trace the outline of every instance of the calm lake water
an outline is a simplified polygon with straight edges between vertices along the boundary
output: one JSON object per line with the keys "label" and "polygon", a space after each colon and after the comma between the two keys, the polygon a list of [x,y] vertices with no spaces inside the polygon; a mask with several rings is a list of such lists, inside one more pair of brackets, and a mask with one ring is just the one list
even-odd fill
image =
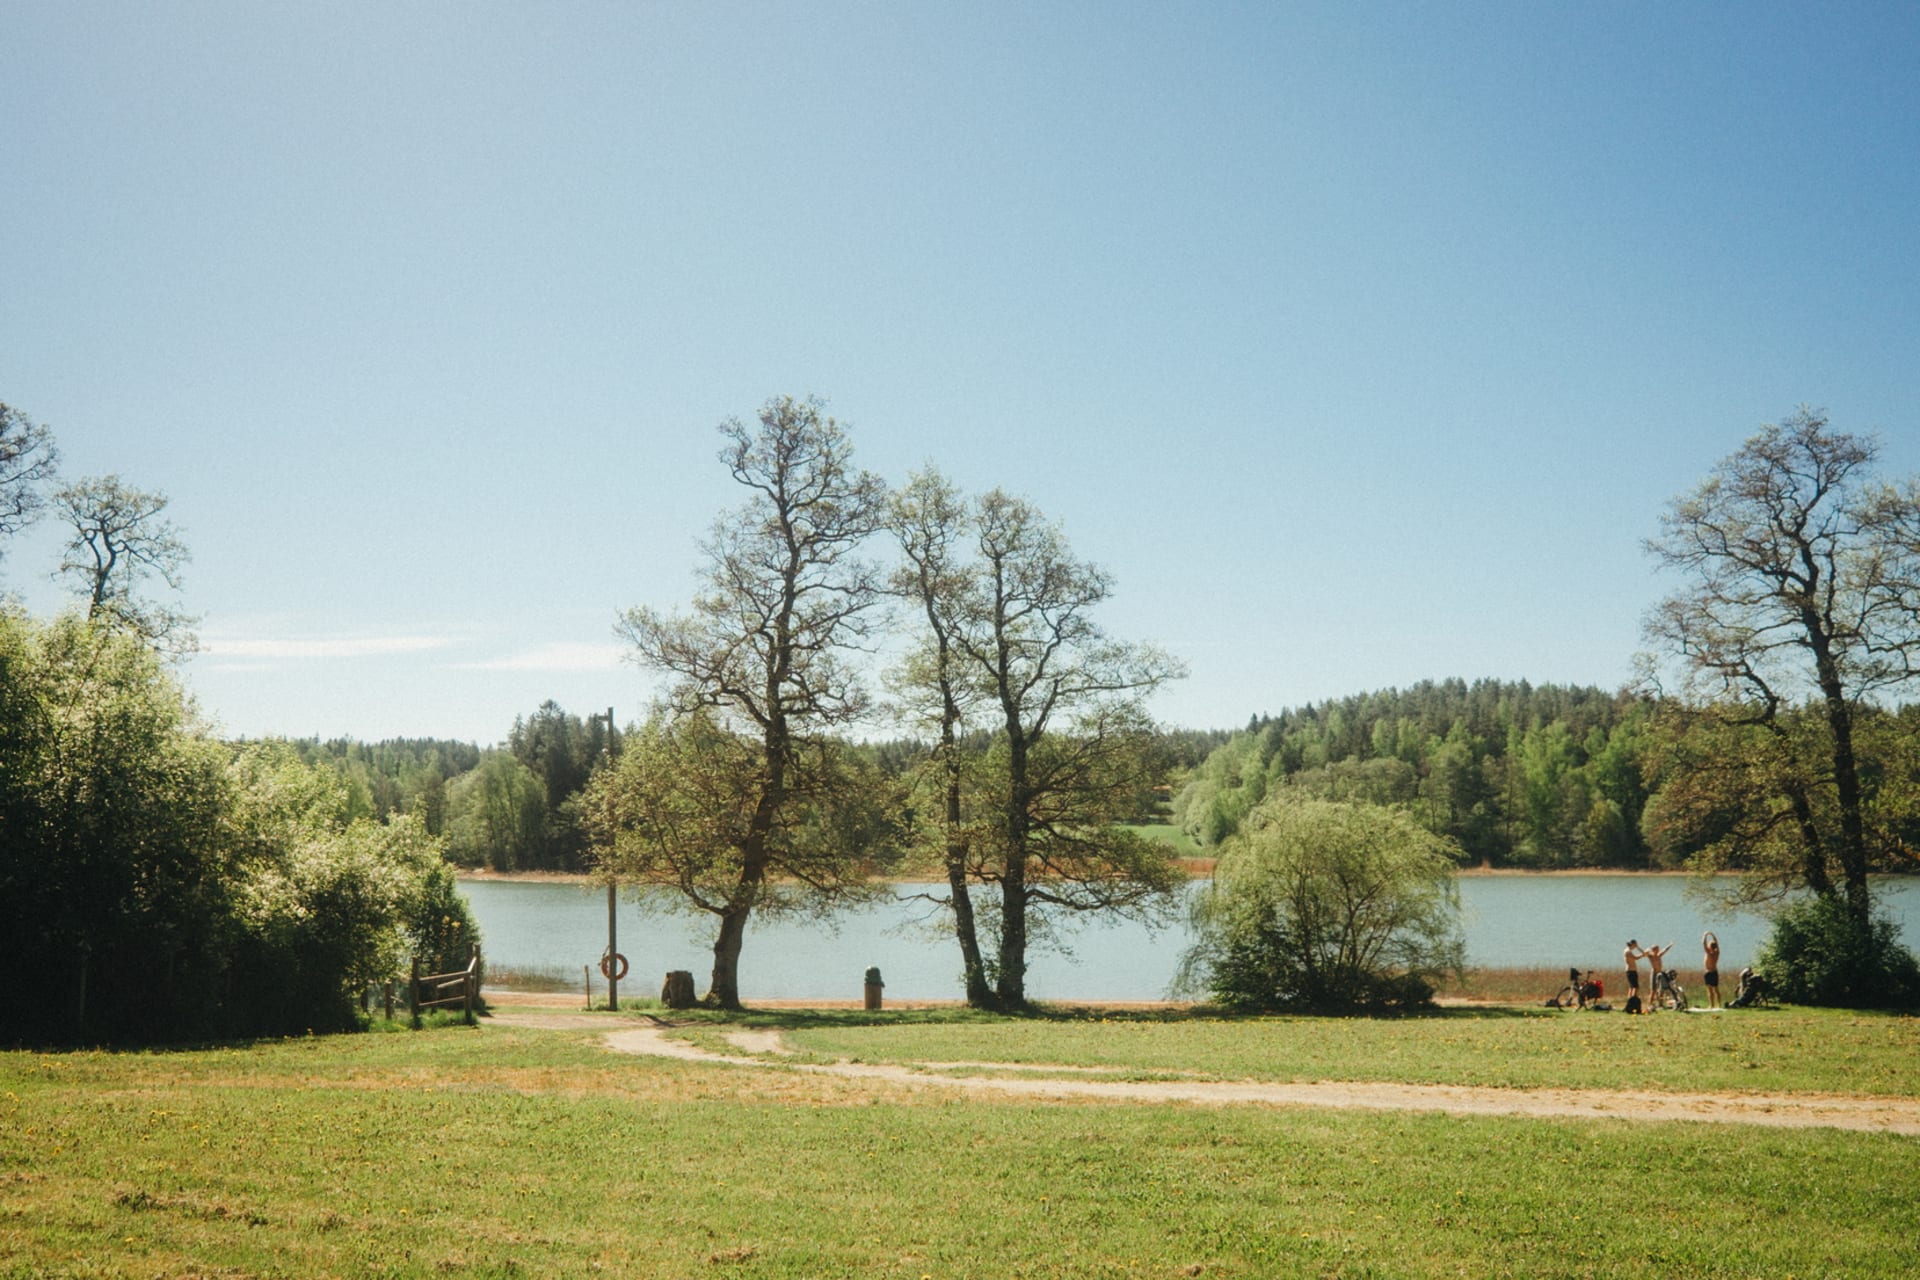
{"label": "calm lake water", "polygon": [[[1676,876],[1462,876],[1460,883],[1469,964],[1499,966],[1589,967],[1612,974],[1628,936],[1646,945],[1675,942],[1679,969],[1697,978],[1700,933],[1711,927],[1721,939],[1726,986],[1770,931],[1764,918],[1719,915],[1687,893],[1689,878]],[[912,886],[901,886],[894,902],[841,918],[837,929],[756,918],[750,923],[739,967],[743,999],[858,999],[867,967],[881,968],[888,997],[898,1000],[961,998],[958,952],[941,914],[911,900]],[[596,965],[607,941],[605,887],[494,881],[462,881],[480,927],[489,964],[507,968],[549,970],[579,979],[581,965]],[[1070,950],[1042,949],[1029,958],[1028,995],[1041,1000],[1125,1001],[1162,999],[1189,937],[1182,925],[1154,931],[1134,925],[1099,920],[1062,939]],[[616,921],[620,948],[632,964],[626,990],[654,994],[668,969],[690,969],[702,991],[711,972],[711,918],[647,912],[622,899]],[[1906,880],[1877,881],[1878,901],[1902,923],[1902,939],[1920,945],[1920,888]]]}

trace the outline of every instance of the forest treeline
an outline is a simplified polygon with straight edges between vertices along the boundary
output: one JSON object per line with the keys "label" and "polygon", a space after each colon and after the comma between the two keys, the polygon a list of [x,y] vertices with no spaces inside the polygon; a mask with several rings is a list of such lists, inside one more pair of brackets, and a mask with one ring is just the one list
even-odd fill
{"label": "forest treeline", "polygon": [[[471,870],[580,872],[593,869],[582,795],[594,769],[618,749],[624,735],[616,728],[610,745],[605,715],[579,716],[548,699],[532,713],[516,718],[504,742],[487,747],[456,739],[398,738],[369,742],[348,738],[294,740],[290,745],[303,763],[328,771],[338,780],[347,816],[385,822],[398,814],[417,818],[429,834],[446,838],[448,860]],[[1156,734],[1153,781],[1138,788],[1134,817],[1142,823],[1165,820],[1164,788],[1234,737],[1234,731],[1169,728]],[[846,750],[862,758],[880,781],[901,784],[927,754],[928,743],[904,737],[845,743]],[[912,799],[902,790],[893,803],[902,826],[913,821]],[[980,732],[961,744],[963,749],[982,754],[990,748],[990,736]]]}
{"label": "forest treeline", "polygon": [[[1173,820],[1203,846],[1215,847],[1239,831],[1246,816],[1272,794],[1405,809],[1425,829],[1456,841],[1463,864],[1531,869],[1699,867],[1700,854],[1736,835],[1752,846],[1760,841],[1737,829],[1752,811],[1750,778],[1713,785],[1711,772],[1701,769],[1699,733],[1683,704],[1630,692],[1517,681],[1450,679],[1362,694],[1254,718],[1187,773],[1173,795]],[[1879,869],[1910,867],[1905,851],[1920,846],[1920,706],[1893,708],[1858,707],[1855,746],[1865,773],[1867,805]],[[1820,721],[1820,708],[1807,704],[1781,710],[1788,742],[1809,737]],[[1756,753],[1741,760],[1783,774],[1786,768]],[[1795,816],[1789,805],[1771,810],[1776,827]],[[1828,820],[1825,803],[1813,802],[1806,816]]]}
{"label": "forest treeline", "polygon": [[1238,830],[1244,817],[1273,791],[1287,790],[1300,797],[1404,807],[1426,829],[1456,841],[1468,863],[1541,868],[1665,866],[1642,827],[1650,793],[1645,771],[1651,699],[1596,688],[1500,681],[1450,679],[1361,694],[1256,718],[1197,766],[1174,797],[1175,820],[1204,846],[1215,846]]}
{"label": "forest treeline", "polygon": [[587,869],[586,840],[579,810],[581,793],[594,767],[618,746],[619,730],[610,730],[605,715],[578,716],[549,699],[529,715],[517,717],[503,745],[485,748],[468,742],[429,738],[397,738],[368,743],[352,739],[303,739],[293,744],[303,761],[337,774],[346,789],[353,814],[383,821],[396,814],[417,816],[431,835],[446,838],[448,859],[461,866],[502,871],[531,870],[576,871]]}

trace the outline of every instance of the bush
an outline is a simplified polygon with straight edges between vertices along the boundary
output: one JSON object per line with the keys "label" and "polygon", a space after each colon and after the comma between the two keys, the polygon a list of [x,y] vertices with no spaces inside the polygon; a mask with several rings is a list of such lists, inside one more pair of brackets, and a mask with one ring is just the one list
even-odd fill
{"label": "bush", "polygon": [[1295,799],[1279,793],[1255,809],[1240,833],[1225,843],[1212,886],[1196,898],[1193,920],[1196,941],[1183,960],[1180,986],[1207,990],[1218,1003],[1242,1010],[1394,1011],[1431,1004],[1435,980],[1462,964],[1453,844],[1427,831],[1399,810]]}
{"label": "bush", "polygon": [[1781,999],[1795,1003],[1853,1008],[1920,1009],[1920,961],[1898,941],[1898,924],[1883,916],[1861,923],[1837,897],[1822,896],[1791,904],[1776,916],[1772,936],[1763,946],[1754,966],[1773,986]]}

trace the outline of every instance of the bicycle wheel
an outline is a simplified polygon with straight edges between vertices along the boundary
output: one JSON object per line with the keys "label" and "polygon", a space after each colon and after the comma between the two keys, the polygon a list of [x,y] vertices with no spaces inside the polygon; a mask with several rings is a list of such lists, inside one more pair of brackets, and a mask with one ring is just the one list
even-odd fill
{"label": "bicycle wheel", "polygon": [[1578,991],[1571,985],[1562,987],[1551,1002],[1555,1006],[1561,1008],[1575,1008],[1579,1003]]}

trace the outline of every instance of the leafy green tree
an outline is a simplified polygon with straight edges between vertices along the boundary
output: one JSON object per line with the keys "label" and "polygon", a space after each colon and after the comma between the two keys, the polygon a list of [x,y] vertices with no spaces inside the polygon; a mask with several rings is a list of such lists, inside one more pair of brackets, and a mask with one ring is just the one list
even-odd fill
{"label": "leafy green tree", "polygon": [[427,964],[462,965],[479,936],[436,840],[417,817],[398,815],[384,824],[357,812],[352,785],[334,770],[305,764],[295,748],[281,740],[240,746],[227,770],[227,818],[236,860],[233,894],[238,928],[229,990],[236,1020],[255,1033],[347,1030],[356,1024],[354,996],[369,984],[396,977],[410,952]]}
{"label": "leafy green tree", "polygon": [[214,1027],[229,915],[221,804],[223,751],[204,734],[183,694],[149,649],[126,633],[67,616],[43,625],[12,609],[0,610],[0,964],[14,981],[1,1021],[17,1036],[68,1041],[138,1039],[207,1033]]}
{"label": "leafy green tree", "polygon": [[1912,865],[1911,853],[1873,828],[1874,782],[1863,769],[1858,738],[1863,709],[1912,685],[1920,659],[1920,477],[1895,488],[1873,478],[1877,447],[1871,440],[1831,430],[1824,415],[1805,409],[1778,425],[1769,425],[1719,465],[1699,487],[1672,503],[1648,549],[1684,582],[1652,615],[1646,633],[1681,674],[1680,697],[1668,701],[1663,727],[1670,744],[1663,820],[1713,819],[1713,829],[1698,829],[1696,866],[1738,866],[1766,885],[1838,897],[1862,929],[1872,920],[1869,871],[1887,860]]}
{"label": "leafy green tree", "polygon": [[[705,586],[686,615],[668,616],[643,607],[628,611],[620,626],[641,664],[670,678],[669,704],[672,715],[713,714],[724,729],[753,734],[752,807],[744,825],[731,825],[717,812],[708,828],[729,833],[730,888],[710,901],[718,923],[709,1003],[739,1008],[738,966],[747,926],[780,866],[797,786],[808,758],[827,754],[826,736],[864,716],[869,702],[847,656],[867,639],[879,588],[874,569],[857,559],[859,547],[883,520],[885,489],[877,478],[853,467],[850,440],[818,400],[777,397],[762,407],[756,427],[734,419],[722,424],[722,462],[750,495],[745,507],[718,522],[706,545]],[[832,867],[816,864],[809,889],[828,896],[854,888],[867,850],[852,847]]]}
{"label": "leafy green tree", "polygon": [[198,646],[190,630],[196,620],[172,607],[143,597],[141,589],[146,578],[157,577],[169,588],[180,589],[182,569],[191,556],[173,525],[161,517],[169,502],[164,495],[131,488],[114,475],[80,480],[60,488],[53,496],[53,505],[71,533],[57,574],[72,580],[86,601],[89,619],[126,629],[162,651],[187,654]]}
{"label": "leafy green tree", "polygon": [[[669,891],[641,897],[642,905],[725,918],[739,901],[740,844],[753,830],[762,801],[764,746],[755,736],[729,731],[712,712],[696,710],[681,714],[659,713],[625,738],[620,756],[590,779],[580,807],[602,864],[626,884]],[[824,919],[835,909],[878,892],[867,878],[884,871],[899,839],[895,792],[865,755],[834,739],[812,738],[801,744],[788,764],[784,805],[763,846],[768,873],[755,895],[755,913],[763,917]],[[867,860],[849,863],[849,850],[863,850]]]}
{"label": "leafy green tree", "polygon": [[1192,920],[1195,942],[1183,960],[1180,983],[1231,1007],[1264,1010],[1402,1009],[1430,1003],[1436,978],[1462,965],[1454,848],[1396,809],[1278,796],[1262,805],[1223,847],[1212,884],[1195,899]]}
{"label": "leafy green tree", "polygon": [[495,751],[484,754],[478,767],[455,780],[448,788],[448,815],[446,825],[450,856],[457,863],[506,871],[546,867],[548,806],[545,788],[539,777],[508,752]]}

